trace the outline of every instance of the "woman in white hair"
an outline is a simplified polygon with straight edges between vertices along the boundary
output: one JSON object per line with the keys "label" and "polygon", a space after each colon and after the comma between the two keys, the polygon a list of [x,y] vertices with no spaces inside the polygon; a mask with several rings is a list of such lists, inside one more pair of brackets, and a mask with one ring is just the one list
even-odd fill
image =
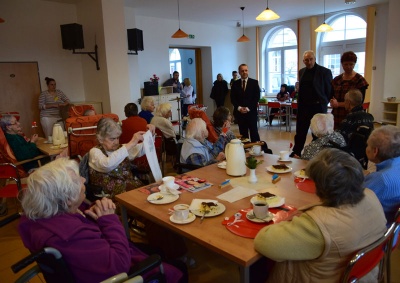
{"label": "woman in white hair", "polygon": [[[145,253],[127,239],[119,218],[115,213],[116,206],[110,199],[104,198],[95,202],[93,206],[85,210],[81,205],[85,197],[85,179],[79,175],[77,162],[66,158],[60,158],[48,164],[39,168],[28,177],[27,186],[22,195],[22,205],[24,212],[18,228],[24,245],[32,252],[37,252],[45,247],[52,247],[58,249],[61,253],[76,282],[86,283],[102,281],[116,274],[129,271],[130,267],[148,257]],[[167,282],[179,282],[183,275],[178,269],[168,264],[162,263],[166,272]]]}
{"label": "woman in white hair", "polygon": [[152,112],[153,112],[155,108],[155,104],[154,99],[152,96],[146,96],[142,99],[141,104],[141,110],[138,115],[139,117],[144,118],[147,122],[149,125],[154,115]]}
{"label": "woman in white hair", "polygon": [[314,115],[311,121],[310,127],[312,132],[317,138],[305,147],[302,155],[301,156],[302,159],[309,160],[318,154],[322,149],[330,147],[342,147],[346,146],[346,142],[343,136],[339,133],[334,130],[334,118],[332,114],[319,114]]}
{"label": "woman in white hair", "polygon": [[155,112],[155,116],[152,118],[151,123],[153,125],[157,128],[160,129],[163,134],[164,137],[168,139],[169,138],[176,138],[176,136],[174,128],[171,122],[170,117],[172,116],[171,105],[170,103],[163,103],[159,105],[158,105]]}
{"label": "woman in white hair", "polygon": [[216,143],[214,145],[206,139],[208,136],[208,132],[206,127],[206,123],[200,118],[195,118],[190,121],[187,127],[186,132],[186,137],[182,146],[180,161],[181,163],[197,165],[203,166],[217,162],[225,159],[224,150],[226,143],[226,136],[223,134],[220,135]]}

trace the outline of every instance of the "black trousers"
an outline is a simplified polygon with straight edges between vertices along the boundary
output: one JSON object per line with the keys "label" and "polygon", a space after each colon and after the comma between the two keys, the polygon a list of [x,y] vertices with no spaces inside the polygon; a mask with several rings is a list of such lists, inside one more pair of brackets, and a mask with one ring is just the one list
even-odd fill
{"label": "black trousers", "polygon": [[313,116],[318,113],[326,113],[326,106],[319,104],[313,104],[309,105],[299,105],[296,123],[296,134],[294,138],[294,144],[293,151],[296,155],[301,156],[301,153],[304,147],[310,125],[310,122]]}
{"label": "black trousers", "polygon": [[260,137],[258,131],[257,122],[258,116],[257,118],[257,113],[253,113],[251,112],[243,114],[237,112],[235,116],[235,118],[238,124],[239,128],[240,135],[242,135],[242,138],[249,138],[249,131],[250,133],[250,138],[251,142],[255,142],[260,141]]}

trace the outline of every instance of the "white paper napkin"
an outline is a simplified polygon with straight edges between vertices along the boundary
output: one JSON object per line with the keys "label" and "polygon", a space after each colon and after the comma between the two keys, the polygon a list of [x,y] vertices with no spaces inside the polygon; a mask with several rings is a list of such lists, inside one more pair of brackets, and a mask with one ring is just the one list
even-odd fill
{"label": "white paper napkin", "polygon": [[225,200],[231,203],[244,198],[258,193],[256,190],[251,189],[239,186],[238,186],[216,197],[223,200]]}
{"label": "white paper napkin", "polygon": [[201,208],[201,203],[204,202],[214,202],[212,203],[217,204],[218,202],[217,200],[207,199],[193,199],[190,205],[189,209],[192,210],[200,210]]}

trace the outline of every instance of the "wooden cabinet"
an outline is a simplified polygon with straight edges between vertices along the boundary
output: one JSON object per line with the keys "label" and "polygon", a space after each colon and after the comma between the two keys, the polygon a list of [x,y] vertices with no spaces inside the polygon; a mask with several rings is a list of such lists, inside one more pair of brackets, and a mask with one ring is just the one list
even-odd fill
{"label": "wooden cabinet", "polygon": [[397,102],[392,102],[382,101],[382,102],[384,106],[383,112],[383,116],[382,123],[391,124],[396,126],[400,126],[400,102],[396,101]]}

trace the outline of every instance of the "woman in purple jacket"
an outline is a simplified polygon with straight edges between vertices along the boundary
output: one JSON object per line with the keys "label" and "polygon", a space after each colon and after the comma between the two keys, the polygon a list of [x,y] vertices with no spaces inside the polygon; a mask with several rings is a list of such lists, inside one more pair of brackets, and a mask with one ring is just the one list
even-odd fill
{"label": "woman in purple jacket", "polygon": [[[79,176],[78,164],[74,161],[66,158],[60,158],[38,169],[28,177],[28,188],[23,192],[22,205],[25,214],[22,218],[19,227],[19,232],[25,246],[32,252],[36,252],[45,247],[53,247],[60,251],[77,282],[99,282],[119,273],[128,272],[131,266],[145,259],[148,256],[128,241],[123,228],[115,211],[115,204],[109,199],[97,200],[93,206],[83,212],[79,209],[85,197],[85,179]],[[182,276],[181,272],[173,266],[164,263],[164,271],[168,282],[179,282]]]}

